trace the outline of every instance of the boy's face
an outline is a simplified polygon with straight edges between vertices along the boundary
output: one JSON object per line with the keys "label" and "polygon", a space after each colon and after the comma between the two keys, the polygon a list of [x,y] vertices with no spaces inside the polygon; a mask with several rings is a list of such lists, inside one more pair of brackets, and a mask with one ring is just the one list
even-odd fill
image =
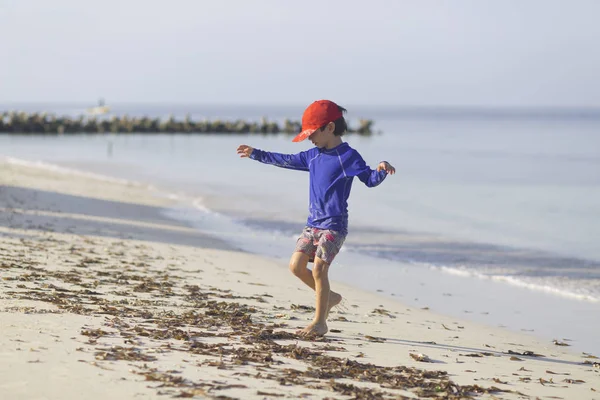
{"label": "boy's face", "polygon": [[314,133],[309,136],[309,140],[317,147],[321,148],[326,147],[329,142],[333,137],[333,133],[335,128],[335,124],[331,121],[328,125],[315,131]]}

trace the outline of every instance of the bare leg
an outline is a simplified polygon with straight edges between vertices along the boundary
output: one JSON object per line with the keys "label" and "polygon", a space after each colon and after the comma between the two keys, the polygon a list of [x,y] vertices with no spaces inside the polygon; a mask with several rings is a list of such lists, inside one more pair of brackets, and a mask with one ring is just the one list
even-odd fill
{"label": "bare leg", "polygon": [[304,329],[296,332],[302,336],[308,336],[313,335],[322,336],[328,332],[328,328],[326,322],[327,316],[330,308],[329,304],[330,294],[330,286],[328,278],[328,273],[329,265],[316,256],[312,274],[315,292],[316,292],[316,310],[313,322]]}
{"label": "bare leg", "polygon": [[[316,291],[315,279],[311,270],[307,268],[309,260],[309,256],[301,252],[294,252],[290,261],[290,268],[291,272],[304,282],[307,286]],[[328,303],[327,313],[336,305],[340,303],[342,299],[342,296],[336,292],[330,291]],[[317,258],[315,260],[315,267],[317,264],[317,260],[321,260]]]}

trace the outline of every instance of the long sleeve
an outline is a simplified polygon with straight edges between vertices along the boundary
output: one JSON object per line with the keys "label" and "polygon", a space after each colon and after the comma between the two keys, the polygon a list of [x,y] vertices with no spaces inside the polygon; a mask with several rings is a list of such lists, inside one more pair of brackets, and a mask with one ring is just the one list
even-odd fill
{"label": "long sleeve", "polygon": [[255,148],[249,158],[253,159],[262,163],[277,166],[283,168],[298,170],[309,171],[308,151],[301,152],[296,154],[284,154],[264,151]]}
{"label": "long sleeve", "polygon": [[368,187],[373,187],[377,186],[384,181],[388,173],[384,170],[379,171],[373,170],[367,165],[360,155],[357,154],[357,158],[349,172],[350,175],[358,177],[360,181],[364,183]]}

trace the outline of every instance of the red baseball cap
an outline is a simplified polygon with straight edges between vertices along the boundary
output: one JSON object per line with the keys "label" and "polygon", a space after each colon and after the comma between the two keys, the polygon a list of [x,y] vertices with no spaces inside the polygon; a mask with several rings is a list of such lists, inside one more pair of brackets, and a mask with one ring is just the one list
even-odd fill
{"label": "red baseball cap", "polygon": [[328,100],[318,100],[309,105],[304,112],[302,119],[302,131],[297,136],[293,138],[292,142],[299,142],[306,139],[318,129],[330,123],[335,121],[343,116],[343,114],[336,103]]}

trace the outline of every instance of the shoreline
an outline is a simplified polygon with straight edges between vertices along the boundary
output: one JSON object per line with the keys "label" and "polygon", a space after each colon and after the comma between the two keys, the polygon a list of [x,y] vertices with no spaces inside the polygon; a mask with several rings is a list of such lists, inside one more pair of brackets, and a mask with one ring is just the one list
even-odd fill
{"label": "shoreline", "polygon": [[312,294],[274,259],[238,251],[225,242],[162,215],[163,208],[174,204],[174,200],[150,196],[147,188],[79,176],[67,176],[47,171],[2,163],[0,173],[0,230],[2,277],[1,317],[7,329],[0,342],[7,361],[1,367],[0,388],[14,399],[44,394],[52,398],[78,398],[84,389],[95,399],[109,394],[122,397],[158,398],[161,393],[186,397],[223,395],[244,398],[267,398],[275,395],[343,398],[374,395],[408,397],[445,394],[449,398],[464,398],[467,394],[511,398],[550,396],[584,399],[598,398],[596,359],[531,336],[411,307],[377,294],[337,283],[346,299],[344,307],[331,313],[327,338],[313,342],[300,339],[292,333],[311,319]]}
{"label": "shoreline", "polygon": [[[538,290],[510,284],[492,277],[483,278],[467,275],[450,273],[418,263],[409,263],[373,257],[351,249],[351,243],[337,256],[334,268],[330,269],[330,279],[418,308],[427,307],[444,315],[508,329],[512,331],[534,333],[541,341],[566,340],[573,349],[600,354],[600,345],[596,339],[598,303],[580,297],[576,298],[558,295],[554,291]],[[236,246],[246,251],[276,258],[282,266],[287,265],[291,243],[295,235],[280,232],[256,231],[212,210],[203,208],[167,213],[178,220],[191,222],[194,227],[204,233],[225,237]],[[581,321],[590,321],[586,325]]]}
{"label": "shoreline", "polygon": [[[500,280],[493,276],[474,276],[473,271],[457,274],[454,270],[444,271],[445,267],[433,267],[420,263],[392,261],[351,249],[354,244],[348,243],[337,258],[336,267],[331,270],[331,279],[419,308],[427,307],[441,314],[520,332],[533,333],[541,340],[565,340],[575,350],[600,354],[600,346],[594,334],[599,325],[595,316],[599,311],[598,303],[581,297],[557,295],[555,287],[534,290],[528,285],[507,283],[503,275]],[[157,187],[143,181],[129,180],[107,175],[97,169],[92,172],[81,166],[63,166],[4,157],[8,164],[45,171],[130,186],[151,192],[153,196],[164,201],[165,207],[161,213],[162,217],[176,220],[208,236],[226,238],[227,245],[251,253],[277,258],[281,265],[287,265],[292,234],[257,230],[213,209],[214,203],[202,195],[201,199],[173,188]],[[416,238],[403,234],[396,238],[401,244],[424,240],[424,236],[418,234]],[[376,273],[364,278],[361,266],[374,264],[378,264]],[[188,209],[187,213],[173,213],[178,209]],[[524,250],[513,249],[514,253]],[[265,242],[263,235],[269,238]]]}

